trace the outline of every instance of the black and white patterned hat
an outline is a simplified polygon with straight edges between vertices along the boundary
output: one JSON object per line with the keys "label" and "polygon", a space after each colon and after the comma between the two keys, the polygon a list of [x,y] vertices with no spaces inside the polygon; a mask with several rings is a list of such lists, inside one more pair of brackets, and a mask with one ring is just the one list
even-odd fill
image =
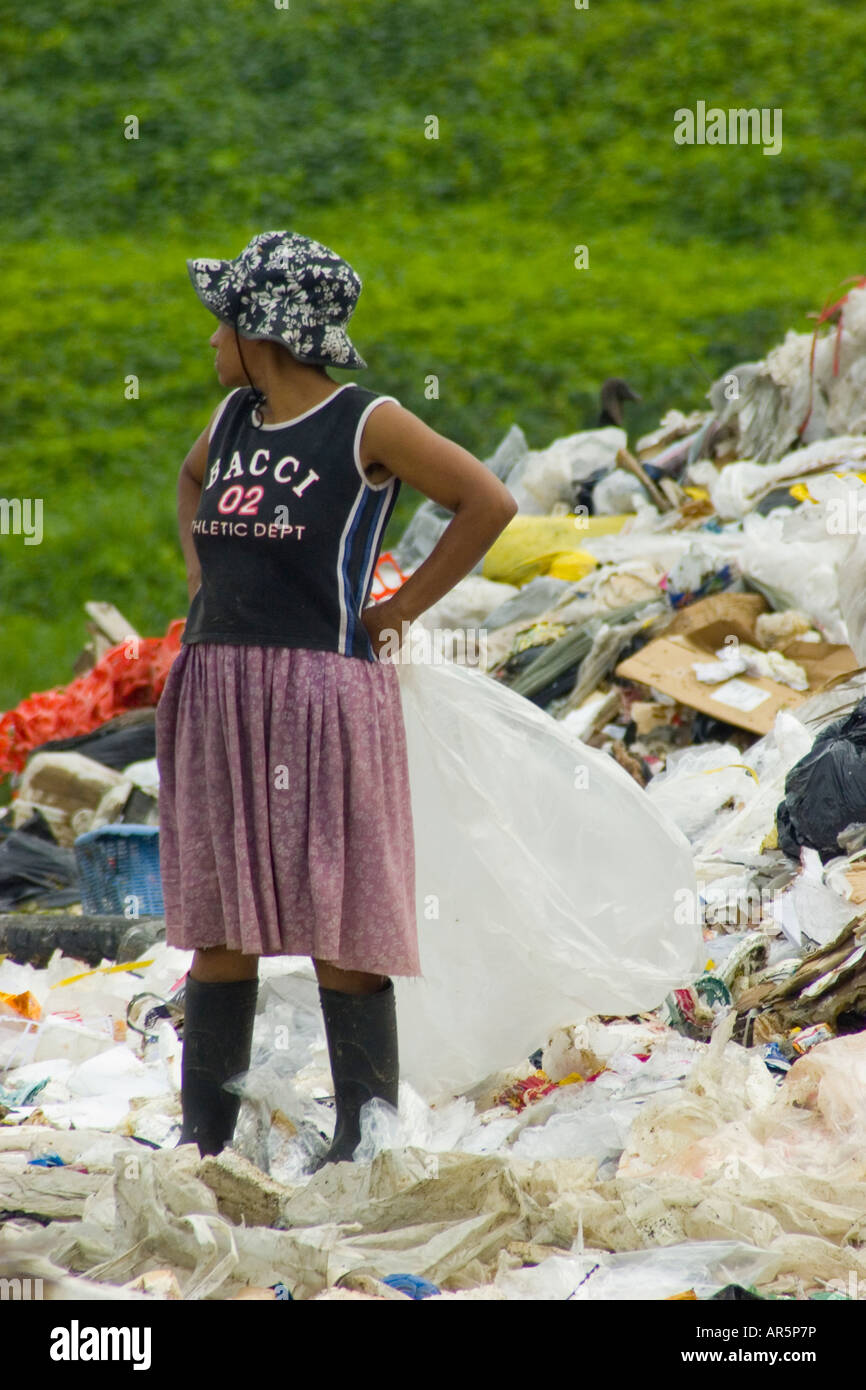
{"label": "black and white patterned hat", "polygon": [[296,233],[273,231],[256,235],[235,260],[191,259],[186,262],[194,289],[205,307],[219,319],[235,327],[242,337],[283,343],[300,362],[353,369],[367,367],[345,331],[363,284],[351,266],[327,246]]}

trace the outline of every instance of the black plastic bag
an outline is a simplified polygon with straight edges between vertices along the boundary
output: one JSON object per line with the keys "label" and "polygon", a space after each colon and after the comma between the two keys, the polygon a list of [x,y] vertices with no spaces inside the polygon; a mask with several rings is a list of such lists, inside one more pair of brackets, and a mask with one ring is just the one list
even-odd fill
{"label": "black plastic bag", "polygon": [[812,748],[788,773],[785,784],[785,798],[778,806],[776,816],[779,847],[791,858],[799,858],[800,848],[804,846],[816,849],[824,862],[845,852],[837,837],[851,823],[866,822],[866,698],[849,715],[829,725],[817,736]]}
{"label": "black plastic bag", "polygon": [[12,911],[25,901],[38,901],[42,907],[61,907],[80,901],[79,877],[74,851],[57,845],[52,836],[46,839],[44,822],[38,814],[16,830],[12,830],[0,844],[0,912]]}
{"label": "black plastic bag", "polygon": [[155,755],[155,724],[152,719],[146,719],[134,724],[118,725],[116,718],[85,734],[47,742],[34,749],[30,756],[34,756],[38,753],[72,751],[79,753],[120,772],[131,763],[152,759]]}

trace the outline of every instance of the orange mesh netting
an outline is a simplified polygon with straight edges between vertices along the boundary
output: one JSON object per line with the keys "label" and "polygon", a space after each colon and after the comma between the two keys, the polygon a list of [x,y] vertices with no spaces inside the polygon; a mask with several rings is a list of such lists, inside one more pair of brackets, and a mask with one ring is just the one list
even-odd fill
{"label": "orange mesh netting", "polygon": [[70,738],[90,732],[127,709],[156,705],[172,663],[179,650],[185,618],[170,622],[164,637],[130,639],[106,652],[90,671],[65,686],[33,694],[0,718],[0,777],[23,770],[29,753],[48,741]]}

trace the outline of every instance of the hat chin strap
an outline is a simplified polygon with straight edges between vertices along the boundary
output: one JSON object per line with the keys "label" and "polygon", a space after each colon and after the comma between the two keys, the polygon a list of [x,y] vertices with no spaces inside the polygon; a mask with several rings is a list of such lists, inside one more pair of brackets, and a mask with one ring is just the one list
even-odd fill
{"label": "hat chin strap", "polygon": [[258,416],[258,424],[264,423],[260,408],[267,402],[267,396],[253,382],[245,363],[240,344],[240,336],[235,325],[233,325],[238,353],[243,369],[255,398],[252,411],[253,417]]}

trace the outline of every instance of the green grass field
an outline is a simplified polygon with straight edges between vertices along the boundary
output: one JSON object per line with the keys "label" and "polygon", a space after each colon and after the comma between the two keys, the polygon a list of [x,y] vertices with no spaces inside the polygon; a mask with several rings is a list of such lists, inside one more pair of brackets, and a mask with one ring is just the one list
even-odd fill
{"label": "green grass field", "polygon": [[[366,283],[351,331],[371,368],[351,378],[395,395],[436,429],[486,457],[515,420],[536,447],[595,421],[597,388],[607,374],[626,375],[645,399],[630,419],[636,432],[652,427],[667,408],[701,406],[708,382],[734,362],[763,354],[790,326],[801,331],[844,278],[864,271],[863,214],[866,199],[857,12],[845,4],[722,0],[710,9],[675,0],[592,0],[585,12],[564,1],[355,0],[352,5],[292,0],[289,10],[250,0],[178,8],[164,0],[121,8],[32,0],[0,34],[3,284],[0,306],[0,495],[44,499],[44,539],[39,547],[0,534],[0,709],[36,690],[66,682],[85,636],[83,602],[93,597],[113,601],[140,631],[155,635],[186,608],[186,593],[174,517],[176,470],[221,395],[207,342],[214,324],[189,287],[184,260],[191,255],[234,256],[256,230],[287,227],[321,239],[352,261]],[[774,158],[754,146],[676,146],[673,111],[701,99],[710,105],[781,108],[784,149]],[[384,542],[393,544],[420,497],[406,488]],[[574,269],[576,245],[589,246],[589,268]],[[123,137],[129,115],[138,117],[138,140]],[[138,378],[139,399],[125,399],[125,381]],[[424,397],[430,375],[439,380],[439,399]],[[437,140],[424,138],[432,115],[440,122]]]}

